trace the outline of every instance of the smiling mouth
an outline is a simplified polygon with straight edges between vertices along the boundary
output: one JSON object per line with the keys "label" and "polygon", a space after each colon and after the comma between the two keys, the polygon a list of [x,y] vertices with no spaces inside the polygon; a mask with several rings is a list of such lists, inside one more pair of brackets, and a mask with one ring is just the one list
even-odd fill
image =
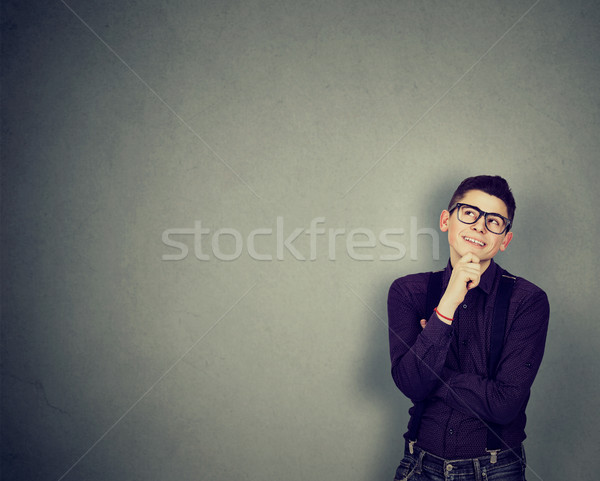
{"label": "smiling mouth", "polygon": [[479,240],[466,236],[464,236],[463,239],[468,242],[476,246],[481,247],[483,247],[487,244]]}

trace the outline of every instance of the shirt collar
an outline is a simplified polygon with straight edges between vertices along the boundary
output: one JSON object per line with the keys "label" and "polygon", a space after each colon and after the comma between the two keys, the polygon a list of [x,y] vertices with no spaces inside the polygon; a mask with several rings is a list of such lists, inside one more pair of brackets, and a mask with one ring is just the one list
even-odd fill
{"label": "shirt collar", "polygon": [[[497,270],[497,265],[492,258],[488,267],[485,271],[481,277],[478,287],[482,289],[486,294],[490,294],[496,274]],[[449,259],[447,266],[445,270],[444,279],[444,286],[448,284],[452,270],[452,265]]]}

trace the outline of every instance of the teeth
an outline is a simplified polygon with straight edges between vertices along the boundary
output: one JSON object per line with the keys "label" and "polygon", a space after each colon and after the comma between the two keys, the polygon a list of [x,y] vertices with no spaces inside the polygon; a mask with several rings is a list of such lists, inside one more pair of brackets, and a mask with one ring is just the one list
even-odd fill
{"label": "teeth", "polygon": [[464,237],[464,239],[470,242],[474,243],[478,245],[482,246],[486,245],[484,243],[478,240],[468,237]]}

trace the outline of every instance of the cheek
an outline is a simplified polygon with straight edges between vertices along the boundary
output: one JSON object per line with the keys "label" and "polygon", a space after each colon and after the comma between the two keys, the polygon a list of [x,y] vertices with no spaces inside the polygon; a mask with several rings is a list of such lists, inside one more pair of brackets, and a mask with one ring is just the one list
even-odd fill
{"label": "cheek", "polygon": [[448,242],[450,245],[454,245],[458,242],[457,241],[458,234],[456,229],[450,228],[448,231]]}
{"label": "cheek", "polygon": [[454,240],[459,234],[459,228],[453,223],[452,222],[449,226],[448,231],[448,238]]}
{"label": "cheek", "polygon": [[491,248],[493,252],[503,251],[504,249],[502,241],[498,240],[499,241],[494,242]]}

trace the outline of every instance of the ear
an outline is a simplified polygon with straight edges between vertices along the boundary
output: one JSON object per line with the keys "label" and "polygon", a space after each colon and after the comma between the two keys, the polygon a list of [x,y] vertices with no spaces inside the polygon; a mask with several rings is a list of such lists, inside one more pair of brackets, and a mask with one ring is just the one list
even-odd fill
{"label": "ear", "polygon": [[511,241],[513,236],[513,234],[512,232],[508,232],[505,237],[500,246],[500,251],[505,251]]}
{"label": "ear", "polygon": [[450,216],[450,214],[448,210],[443,210],[440,216],[440,230],[443,232],[447,232],[449,228],[448,224]]}

